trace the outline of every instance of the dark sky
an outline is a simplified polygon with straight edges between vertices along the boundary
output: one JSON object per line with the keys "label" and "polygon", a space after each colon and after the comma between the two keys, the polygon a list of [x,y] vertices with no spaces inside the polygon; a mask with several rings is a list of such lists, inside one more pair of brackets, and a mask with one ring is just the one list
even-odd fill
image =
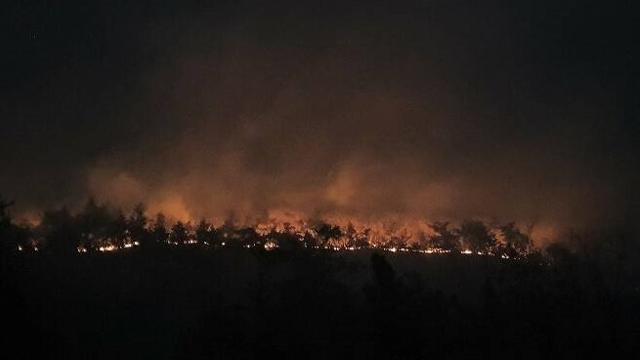
{"label": "dark sky", "polygon": [[637,29],[639,8],[636,1],[435,1],[335,2],[270,1],[182,2],[82,1],[15,1],[3,8],[0,96],[0,192],[18,201],[20,211],[35,211],[43,207],[82,202],[89,194],[123,207],[140,200],[175,217],[251,217],[281,210],[311,216],[343,216],[368,220],[393,216],[450,219],[477,217],[571,225],[632,221],[638,201],[638,60]]}

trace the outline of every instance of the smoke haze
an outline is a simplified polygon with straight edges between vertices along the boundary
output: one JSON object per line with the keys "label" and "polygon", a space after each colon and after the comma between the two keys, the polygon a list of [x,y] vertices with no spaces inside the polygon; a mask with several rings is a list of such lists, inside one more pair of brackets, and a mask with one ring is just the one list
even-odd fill
{"label": "smoke haze", "polygon": [[[630,70],[638,52],[630,48],[633,19],[627,8],[602,9],[597,2],[588,3],[524,1],[517,5],[491,1],[481,5],[470,2],[416,2],[394,5],[348,6],[330,3],[311,7],[291,3],[237,4],[160,6],[150,9],[134,5],[63,5],[51,15],[33,4],[16,4],[10,13],[22,15],[10,22],[13,51],[2,63],[7,74],[1,97],[0,192],[18,201],[20,211],[28,213],[65,203],[75,207],[89,196],[126,208],[142,200],[152,212],[161,211],[176,219],[233,218],[242,221],[267,217],[289,216],[351,219],[368,222],[389,219],[459,220],[472,217],[565,227],[630,222],[637,204],[637,107],[633,95],[638,85]],[[114,16],[124,8],[127,16]]]}

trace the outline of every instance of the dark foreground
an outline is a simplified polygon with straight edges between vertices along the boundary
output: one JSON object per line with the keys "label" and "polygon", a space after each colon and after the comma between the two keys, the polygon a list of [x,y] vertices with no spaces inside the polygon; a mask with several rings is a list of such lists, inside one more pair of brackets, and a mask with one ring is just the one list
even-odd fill
{"label": "dark foreground", "polygon": [[625,275],[624,269],[606,270],[570,256],[551,265],[534,262],[520,262],[473,256],[400,254],[372,255],[370,251],[351,253],[312,252],[272,253],[232,250],[209,251],[176,249],[153,252],[135,251],[124,254],[92,255],[61,258],[33,254],[6,259],[2,269],[2,302],[3,352],[12,358],[101,359],[316,359],[339,358],[369,359],[482,358],[536,359],[545,358],[576,358],[582,355],[632,355],[640,338],[640,302],[638,289]]}

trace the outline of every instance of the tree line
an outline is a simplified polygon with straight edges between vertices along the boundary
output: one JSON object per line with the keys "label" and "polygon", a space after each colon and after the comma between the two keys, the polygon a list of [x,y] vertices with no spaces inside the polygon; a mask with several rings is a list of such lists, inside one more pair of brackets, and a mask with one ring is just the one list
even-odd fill
{"label": "tree line", "polygon": [[101,204],[90,198],[79,212],[74,214],[66,207],[44,211],[39,224],[35,225],[16,224],[9,212],[14,203],[0,199],[0,235],[6,251],[43,251],[56,254],[68,254],[80,252],[110,251],[134,247],[151,249],[164,246],[197,244],[212,247],[280,248],[286,250],[301,248],[332,249],[358,249],[372,247],[454,253],[466,252],[498,255],[511,258],[523,257],[532,252],[533,248],[531,238],[517,227],[513,222],[493,227],[479,220],[465,220],[457,228],[446,222],[435,222],[429,225],[433,232],[414,238],[390,234],[373,245],[371,241],[371,229],[357,230],[350,224],[342,227],[322,221],[316,221],[302,232],[285,223],[282,229],[259,233],[254,226],[238,226],[229,220],[217,228],[204,218],[196,224],[180,221],[170,224],[163,214],[159,213],[152,219],[148,217],[145,206],[139,203],[129,213]]}

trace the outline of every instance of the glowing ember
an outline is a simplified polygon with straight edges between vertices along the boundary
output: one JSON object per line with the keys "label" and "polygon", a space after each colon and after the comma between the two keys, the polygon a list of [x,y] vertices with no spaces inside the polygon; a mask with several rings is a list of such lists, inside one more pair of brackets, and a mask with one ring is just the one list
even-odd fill
{"label": "glowing ember", "polygon": [[112,252],[118,250],[118,248],[114,245],[109,245],[107,246],[102,246],[98,248],[98,251],[103,252]]}
{"label": "glowing ember", "polygon": [[264,244],[264,249],[268,251],[271,251],[276,249],[280,246],[278,244],[272,241],[269,241]]}

